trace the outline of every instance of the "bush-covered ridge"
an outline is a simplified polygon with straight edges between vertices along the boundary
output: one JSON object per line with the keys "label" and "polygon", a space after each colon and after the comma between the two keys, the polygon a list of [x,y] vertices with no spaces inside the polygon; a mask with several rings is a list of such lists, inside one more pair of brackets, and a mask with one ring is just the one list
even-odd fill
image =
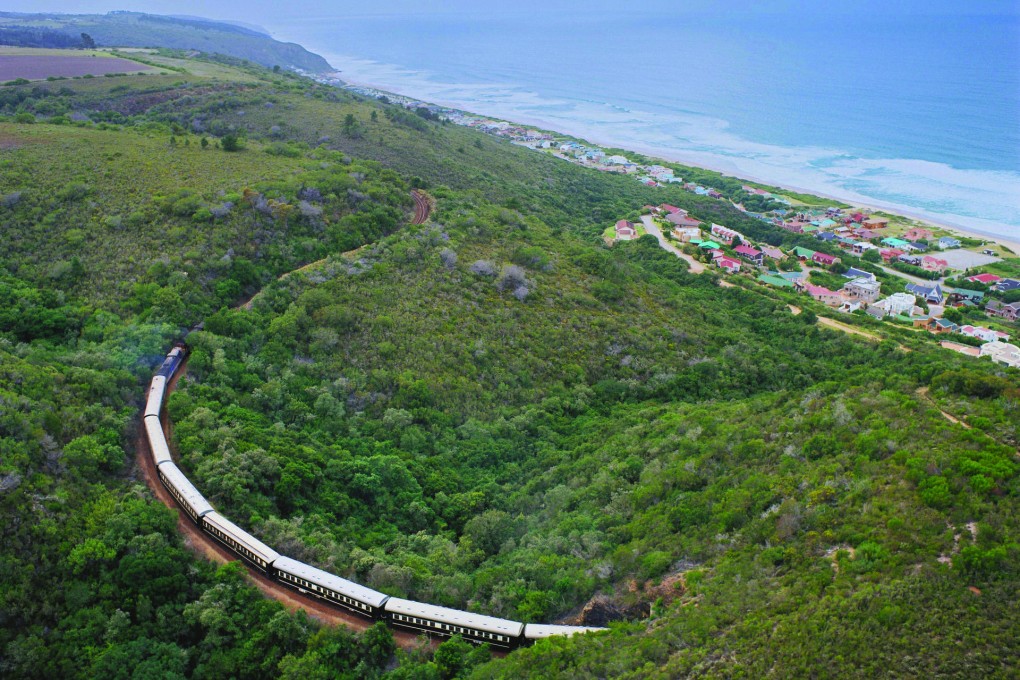
{"label": "bush-covered ridge", "polygon": [[[0,297],[8,310],[0,327],[0,498],[5,524],[0,664],[11,675],[94,675],[137,666],[199,676],[381,676],[393,653],[389,636],[324,631],[256,597],[230,568],[217,572],[185,555],[167,514],[131,481],[132,420],[152,366],[181,328],[203,320],[183,387],[169,400],[176,444],[188,473],[225,513],[288,552],[389,592],[531,620],[545,620],[595,614],[635,619],[595,638],[546,642],[489,664],[454,640],[438,652],[403,655],[392,677],[780,675],[1008,675],[1016,650],[1018,377],[1013,373],[934,348],[923,336],[895,329],[879,344],[816,327],[810,302],[798,317],[771,291],[720,287],[645,239],[607,249],[596,240],[606,224],[657,198],[746,231],[766,228],[719,204],[548,161],[467,130],[425,121],[411,125],[393,108],[245,65],[157,56],[184,74],[59,82],[3,88],[0,113],[25,122],[0,122],[3,172]],[[407,226],[410,188],[428,186],[439,208],[427,226]],[[258,290],[250,310],[233,307]]]}

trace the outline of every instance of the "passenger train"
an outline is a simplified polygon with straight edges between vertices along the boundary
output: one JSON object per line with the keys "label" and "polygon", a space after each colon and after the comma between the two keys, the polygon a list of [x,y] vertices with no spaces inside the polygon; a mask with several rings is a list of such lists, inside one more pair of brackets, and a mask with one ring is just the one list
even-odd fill
{"label": "passenger train", "polygon": [[168,385],[187,357],[188,349],[183,343],[176,343],[151,381],[144,412],[144,425],[158,477],[180,506],[199,527],[256,570],[292,588],[369,619],[386,621],[391,626],[432,636],[448,637],[459,634],[465,639],[506,649],[511,649],[546,637],[565,636],[602,630],[594,627],[530,624],[452,609],[390,596],[280,554],[218,513],[174,463],[160,418]]}

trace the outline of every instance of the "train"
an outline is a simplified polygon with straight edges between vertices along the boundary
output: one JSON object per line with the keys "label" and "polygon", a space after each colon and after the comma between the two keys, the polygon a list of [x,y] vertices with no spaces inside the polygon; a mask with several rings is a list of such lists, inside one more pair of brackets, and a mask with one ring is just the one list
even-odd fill
{"label": "train", "polygon": [[199,528],[256,571],[303,594],[314,597],[333,606],[371,620],[383,621],[395,628],[437,637],[460,635],[466,640],[508,650],[549,637],[591,633],[606,630],[597,627],[526,623],[393,597],[281,554],[220,514],[176,465],[171,454],[162,420],[163,408],[170,383],[185,361],[189,351],[185,342],[177,342],[172,348],[151,380],[143,414],[144,427],[158,478],[183,510]]}

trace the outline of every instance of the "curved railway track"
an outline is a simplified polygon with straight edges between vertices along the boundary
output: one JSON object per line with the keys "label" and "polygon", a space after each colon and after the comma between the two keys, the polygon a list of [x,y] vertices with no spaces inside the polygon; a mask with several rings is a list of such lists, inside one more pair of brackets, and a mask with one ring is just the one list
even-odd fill
{"label": "curved railway track", "polygon": [[431,204],[429,198],[424,194],[418,190],[412,190],[411,194],[415,204],[414,214],[411,223],[417,225],[425,223],[429,218],[431,211]]}

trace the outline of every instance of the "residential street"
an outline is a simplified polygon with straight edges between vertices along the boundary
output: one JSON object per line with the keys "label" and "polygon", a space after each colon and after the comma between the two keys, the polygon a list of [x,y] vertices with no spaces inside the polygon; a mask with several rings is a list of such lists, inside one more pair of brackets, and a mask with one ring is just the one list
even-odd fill
{"label": "residential street", "polygon": [[683,252],[665,237],[660,229],[655,223],[652,215],[642,215],[641,220],[647,232],[655,236],[659,242],[662,248],[672,253],[688,262],[691,273],[700,273],[704,272],[706,268],[704,264]]}

